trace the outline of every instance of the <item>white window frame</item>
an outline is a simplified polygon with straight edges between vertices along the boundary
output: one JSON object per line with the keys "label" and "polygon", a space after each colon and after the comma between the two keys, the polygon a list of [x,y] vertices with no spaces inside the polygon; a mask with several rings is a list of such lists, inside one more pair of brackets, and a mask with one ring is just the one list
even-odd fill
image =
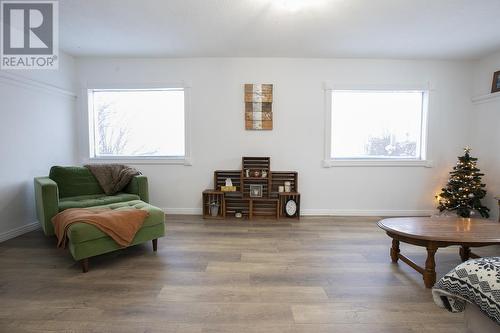
{"label": "white window frame", "polygon": [[[192,166],[191,143],[191,124],[190,105],[191,86],[185,83],[159,83],[157,84],[88,84],[84,93],[85,107],[87,119],[87,143],[88,147],[87,152],[87,163],[121,163],[134,165],[149,164],[168,164]],[[95,141],[93,104],[92,99],[94,90],[154,90],[157,89],[184,90],[184,96],[185,150],[184,156],[108,156],[104,157],[95,155],[94,148]]]}
{"label": "white window frame", "polygon": [[[325,102],[324,152],[324,158],[322,162],[323,167],[327,168],[334,167],[353,167],[357,166],[362,167],[432,167],[433,163],[428,158],[428,130],[429,106],[430,84],[418,85],[363,85],[359,84],[341,85],[324,82]],[[375,158],[332,158],[331,153],[332,129],[331,123],[332,119],[332,95],[333,91],[343,91],[341,90],[362,91],[414,91],[423,92],[423,108],[421,130],[421,155],[419,159],[401,159],[393,158],[389,159]]]}

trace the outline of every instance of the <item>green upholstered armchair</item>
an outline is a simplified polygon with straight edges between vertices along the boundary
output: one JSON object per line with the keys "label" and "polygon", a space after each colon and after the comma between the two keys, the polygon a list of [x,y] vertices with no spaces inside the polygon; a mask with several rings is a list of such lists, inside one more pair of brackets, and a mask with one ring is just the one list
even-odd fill
{"label": "green upholstered armchair", "polygon": [[[87,168],[81,167],[67,167],[53,166],[48,177],[36,177],[34,181],[36,208],[37,215],[44,232],[48,236],[54,235],[54,230],[51,219],[59,212],[69,208],[105,207],[113,209],[119,209],[127,206],[147,210],[149,214],[142,227],[137,233],[131,245],[138,244],[151,239],[156,252],[157,238],[165,235],[164,222],[164,214],[162,210],[149,204],[148,185],[147,177],[140,175],[133,178],[123,192],[107,196],[103,191],[95,178]],[[70,226],[68,232],[68,246],[75,260],[83,260],[84,272],[88,269],[88,257],[116,250],[120,248],[112,239],[94,226],[83,223],[75,223]]]}

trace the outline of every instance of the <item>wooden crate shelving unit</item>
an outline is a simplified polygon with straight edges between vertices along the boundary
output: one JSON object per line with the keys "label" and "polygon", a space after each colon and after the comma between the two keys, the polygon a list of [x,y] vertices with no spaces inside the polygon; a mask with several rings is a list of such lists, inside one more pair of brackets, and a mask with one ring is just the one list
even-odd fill
{"label": "wooden crate shelving unit", "polygon": [[[271,171],[270,162],[270,157],[242,157],[242,170],[216,170],[214,173],[214,190],[205,190],[202,197],[203,201],[203,217],[222,219],[228,217],[234,217],[237,212],[242,213],[243,218],[252,219],[271,219],[288,218],[285,212],[285,207],[286,203],[289,199],[293,199],[297,204],[297,213],[293,218],[300,218],[300,194],[298,191],[298,173],[294,171]],[[263,188],[262,197],[250,197],[250,185],[262,185]],[[237,189],[233,192],[222,192],[220,187],[225,185],[225,179],[231,178],[232,183]],[[219,203],[219,210],[217,216],[212,216],[210,210],[210,202],[215,202]],[[286,181],[290,181],[291,187],[291,192],[279,192],[279,186],[283,186]],[[253,173],[257,170],[262,175],[263,170],[267,173],[266,177],[256,177]],[[246,177],[246,170],[250,170],[250,177]]]}
{"label": "wooden crate shelving unit", "polygon": [[225,200],[225,216],[230,216],[234,217],[236,212],[241,212],[244,218],[252,218],[251,214],[252,210],[252,201],[248,198],[244,198],[226,197]]}
{"label": "wooden crate shelving unit", "polygon": [[251,218],[256,219],[277,219],[280,217],[279,212],[279,203],[278,199],[262,198],[252,198],[252,205]]}
{"label": "wooden crate shelving unit", "polygon": [[242,183],[241,179],[242,175],[242,170],[218,170],[214,172],[214,187],[216,191],[221,191],[221,186],[225,186],[225,179],[230,178],[234,186],[236,186],[236,192],[223,192],[226,197],[241,197],[241,189]]}
{"label": "wooden crate shelving unit", "polygon": [[[224,192],[213,190],[206,190],[202,192],[203,212],[203,217],[206,218],[217,219],[221,219],[225,218],[225,205]],[[211,216],[211,203],[215,203],[219,204],[218,212],[217,216]]]}
{"label": "wooden crate shelving unit", "polygon": [[273,197],[278,197],[279,191],[278,192],[279,186],[284,186],[285,181],[289,181],[291,184],[291,192],[298,193],[298,173],[293,171],[272,171],[271,174],[271,183],[270,181],[271,195]]}

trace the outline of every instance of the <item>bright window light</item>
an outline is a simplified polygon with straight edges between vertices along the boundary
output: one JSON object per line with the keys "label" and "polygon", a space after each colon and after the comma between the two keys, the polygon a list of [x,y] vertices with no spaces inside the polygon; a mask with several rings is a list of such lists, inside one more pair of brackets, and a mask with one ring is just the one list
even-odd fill
{"label": "bright window light", "polygon": [[95,89],[89,91],[89,106],[91,158],[181,158],[185,156],[185,116],[184,89],[125,89],[121,90],[109,89]]}
{"label": "bright window light", "polygon": [[345,159],[354,159],[377,160],[387,159],[398,160],[421,160],[425,159],[424,137],[425,133],[426,103],[425,104],[426,92],[422,91],[373,91],[333,90],[331,96],[331,158],[340,160]]}

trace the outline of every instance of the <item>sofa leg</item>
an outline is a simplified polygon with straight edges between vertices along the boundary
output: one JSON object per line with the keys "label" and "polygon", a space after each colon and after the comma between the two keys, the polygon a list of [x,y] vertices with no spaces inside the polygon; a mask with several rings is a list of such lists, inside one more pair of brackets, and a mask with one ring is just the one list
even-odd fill
{"label": "sofa leg", "polygon": [[88,258],[87,258],[80,260],[81,264],[82,270],[83,273],[87,273],[89,268],[89,262]]}
{"label": "sofa leg", "polygon": [[152,240],[153,250],[155,252],[157,252],[158,239],[154,239]]}

